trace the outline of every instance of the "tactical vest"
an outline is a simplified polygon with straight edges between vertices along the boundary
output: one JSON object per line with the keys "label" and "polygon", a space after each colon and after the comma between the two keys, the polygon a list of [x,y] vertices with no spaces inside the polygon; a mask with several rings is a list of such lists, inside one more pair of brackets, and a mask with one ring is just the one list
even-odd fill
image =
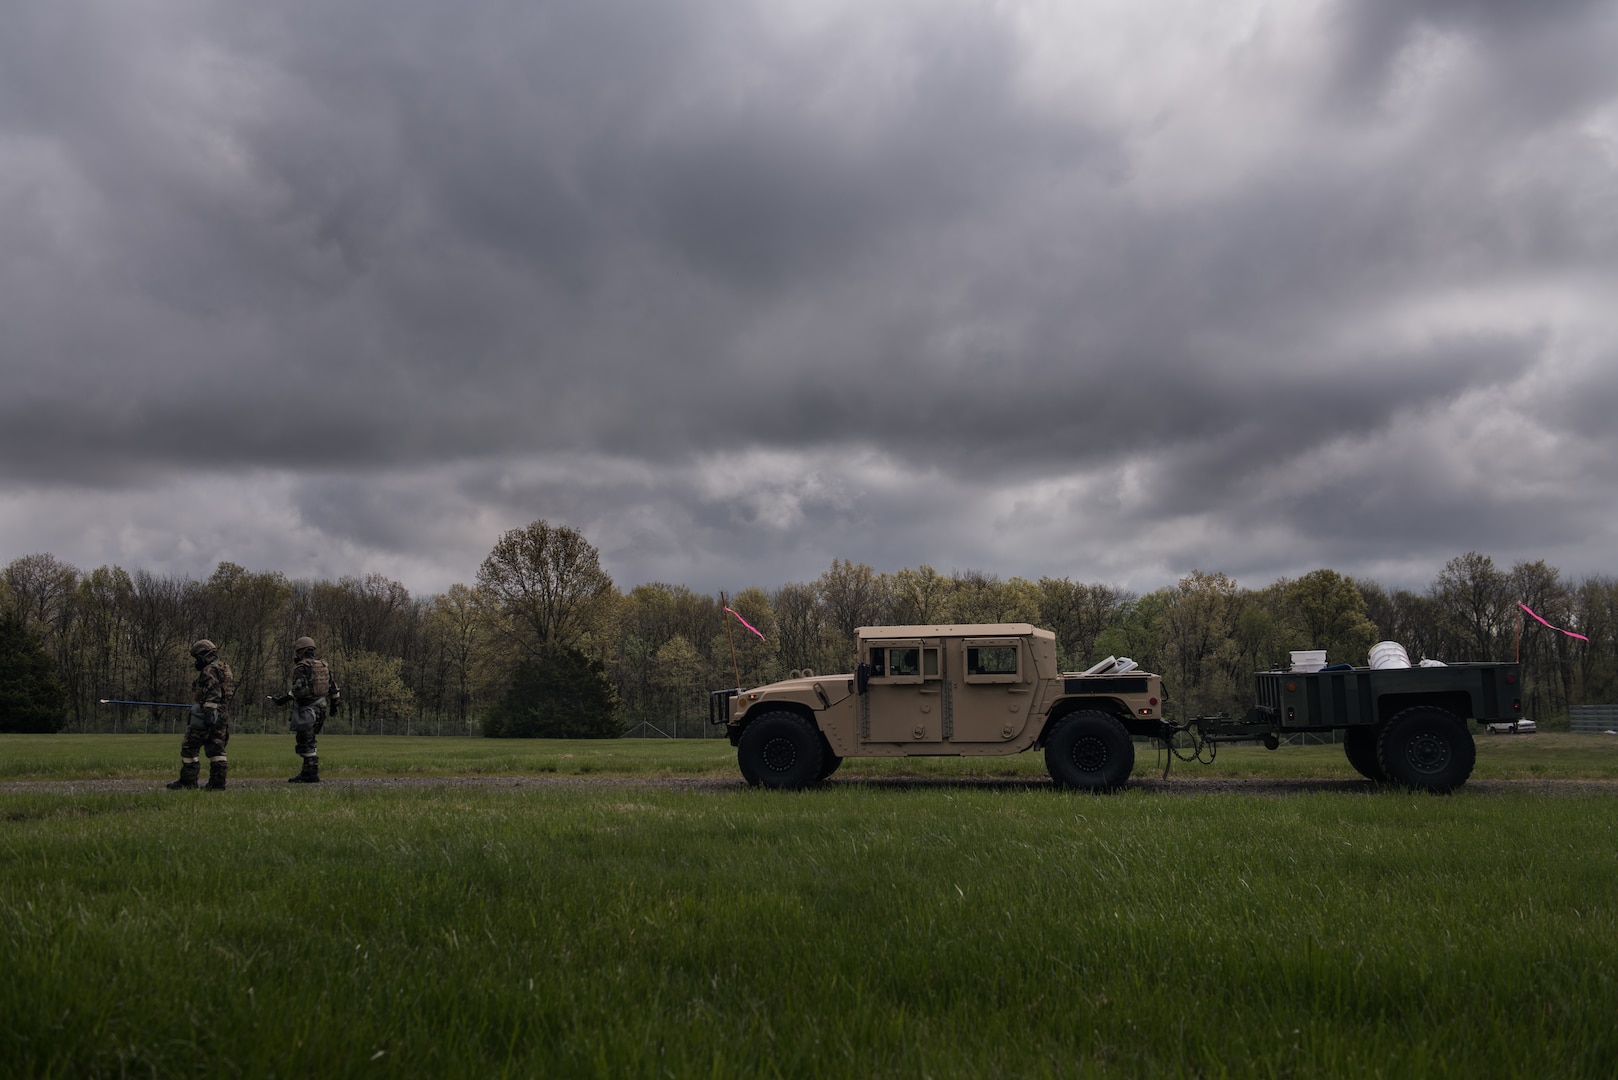
{"label": "tactical vest", "polygon": [[315,698],[326,697],[330,690],[331,682],[329,668],[325,660],[312,658],[303,662],[309,666],[311,672],[310,681],[310,692]]}

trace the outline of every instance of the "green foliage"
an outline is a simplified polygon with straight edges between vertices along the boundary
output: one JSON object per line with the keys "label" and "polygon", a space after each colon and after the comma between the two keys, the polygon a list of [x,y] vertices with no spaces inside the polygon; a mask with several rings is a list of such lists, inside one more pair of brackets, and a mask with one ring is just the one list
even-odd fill
{"label": "green foliage", "polygon": [[1364,666],[1368,661],[1368,652],[1378,639],[1376,628],[1367,617],[1364,598],[1353,581],[1329,569],[1319,569],[1285,585],[1283,595],[1298,649],[1325,649],[1330,662],[1346,662]]}
{"label": "green foliage", "polygon": [[342,708],[328,725],[336,730],[378,731],[399,730],[417,713],[412,691],[403,680],[403,659],[362,651],[351,655],[336,654],[331,657],[332,674],[342,689]]}
{"label": "green foliage", "polygon": [[64,700],[65,692],[53,663],[20,616],[8,613],[0,616],[0,731],[46,733],[59,731],[65,724]]}
{"label": "green foliage", "polygon": [[575,529],[538,520],[523,528],[504,533],[478,570],[476,595],[490,616],[490,623],[521,653],[536,655],[555,649],[586,648],[605,626],[619,597],[613,583],[600,565],[598,551]]}
{"label": "green foliage", "polygon": [[[842,558],[814,580],[722,594],[766,638],[762,642],[722,612],[720,597],[665,583],[642,584],[621,595],[601,568],[596,550],[577,531],[540,521],[503,535],[479,571],[477,589],[456,584],[441,595],[413,600],[403,585],[376,574],[330,582],[293,581],[224,562],[203,582],[103,566],[84,574],[48,555],[27,555],[0,569],[0,608],[25,620],[61,678],[69,730],[171,731],[175,717],[158,710],[99,709],[98,697],[183,701],[192,675],[184,647],[198,635],[213,638],[236,673],[239,691],[232,722],[236,734],[284,729],[284,710],[266,708],[262,696],[285,690],[292,638],[313,635],[352,687],[374,674],[375,692],[333,722],[336,731],[470,734],[473,721],[507,693],[517,663],[532,652],[561,644],[600,662],[615,691],[622,728],[644,723],[692,737],[712,734],[700,717],[709,689],[767,684],[798,668],[831,674],[852,669],[852,633],[858,625],[1024,621],[1055,630],[1062,669],[1079,670],[1108,655],[1125,656],[1165,676],[1169,716],[1242,711],[1250,704],[1251,672],[1286,662],[1289,650],[1324,647],[1330,661],[1362,664],[1375,639],[1398,640],[1412,656],[1453,662],[1521,658],[1524,714],[1553,726],[1573,703],[1618,702],[1618,582],[1599,577],[1571,583],[1541,559],[1502,569],[1475,551],[1449,560],[1426,590],[1389,589],[1324,568],[1254,589],[1220,573],[1192,572],[1174,586],[1137,597],[1117,587],[1046,576],[1034,581],[974,569],[941,574],[929,565],[888,573]],[[1522,617],[1518,601],[1591,640],[1569,639]]]}
{"label": "green foliage", "polygon": [[483,733],[490,738],[612,738],[619,734],[612,686],[600,661],[589,658],[575,648],[553,648],[521,660],[505,693],[483,719]]}

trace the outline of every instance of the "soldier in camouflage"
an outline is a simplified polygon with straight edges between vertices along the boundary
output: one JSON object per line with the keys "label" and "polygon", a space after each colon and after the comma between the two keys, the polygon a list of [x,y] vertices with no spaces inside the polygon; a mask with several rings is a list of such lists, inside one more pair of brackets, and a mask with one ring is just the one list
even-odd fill
{"label": "soldier in camouflage", "polygon": [[198,673],[192,685],[194,703],[189,712],[188,725],[181,746],[181,771],[178,779],[166,785],[171,790],[197,789],[200,770],[199,754],[206,754],[209,764],[208,790],[225,790],[228,765],[226,755],[229,732],[227,708],[234,691],[234,681],[228,665],[219,659],[217,648],[211,640],[201,639],[192,644],[190,651]]}
{"label": "soldier in camouflage", "polygon": [[317,648],[312,638],[305,636],[294,641],[295,662],[289,691],[271,699],[278,704],[293,703],[290,726],[295,738],[295,752],[302,758],[302,767],[299,773],[289,778],[290,783],[316,783],[320,781],[317,739],[330,709],[334,709],[339,701],[341,692],[332,679],[327,662],[316,657]]}

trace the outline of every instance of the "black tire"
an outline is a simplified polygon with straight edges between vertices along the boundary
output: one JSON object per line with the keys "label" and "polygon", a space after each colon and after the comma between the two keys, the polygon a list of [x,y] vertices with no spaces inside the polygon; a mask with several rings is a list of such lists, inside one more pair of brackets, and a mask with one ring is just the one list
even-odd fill
{"label": "black tire", "polygon": [[823,736],[812,723],[796,713],[782,711],[764,714],[751,722],[741,736],[738,746],[738,764],[748,784],[780,789],[795,789],[809,786],[821,780],[825,756]]}
{"label": "black tire", "polygon": [[823,756],[822,763],[819,773],[818,780],[823,781],[835,773],[843,762],[843,758],[832,750],[823,733],[821,737]]}
{"label": "black tire", "polygon": [[1343,746],[1348,761],[1357,772],[1366,778],[1380,783],[1386,781],[1388,777],[1378,761],[1378,743],[1379,729],[1372,725],[1349,727],[1344,731]]}
{"label": "black tire", "polygon": [[1045,751],[1047,768],[1052,778],[1059,786],[1094,791],[1112,791],[1121,788],[1128,780],[1134,767],[1135,753],[1133,740],[1117,718],[1099,711],[1081,711],[1070,714],[1058,721],[1047,741]]}
{"label": "black tire", "polygon": [[1475,744],[1463,721],[1453,714],[1439,708],[1422,706],[1403,710],[1388,721],[1378,741],[1378,762],[1388,780],[1399,785],[1439,793],[1447,793],[1463,785],[1473,770],[1476,755]]}

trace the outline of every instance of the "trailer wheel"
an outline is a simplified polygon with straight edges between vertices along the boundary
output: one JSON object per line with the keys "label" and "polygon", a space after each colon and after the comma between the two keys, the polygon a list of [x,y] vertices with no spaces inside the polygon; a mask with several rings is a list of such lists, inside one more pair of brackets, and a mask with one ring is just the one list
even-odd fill
{"label": "trailer wheel", "polygon": [[1378,727],[1371,725],[1345,728],[1343,743],[1345,754],[1352,767],[1363,777],[1381,783],[1388,779],[1378,760]]}
{"label": "trailer wheel", "polygon": [[1437,793],[1447,793],[1463,785],[1472,772],[1475,762],[1475,744],[1464,723],[1452,713],[1435,707],[1422,706],[1403,710],[1388,721],[1378,741],[1377,759],[1388,780],[1394,783]]}
{"label": "trailer wheel", "polygon": [[1061,719],[1047,740],[1045,749],[1047,768],[1052,778],[1059,786],[1095,791],[1110,791],[1123,787],[1133,770],[1135,753],[1130,735],[1115,717],[1099,711],[1078,711]]}
{"label": "trailer wheel", "polygon": [[811,722],[793,712],[780,711],[765,714],[752,721],[743,733],[738,744],[738,764],[745,779],[752,785],[781,789],[805,788],[821,779],[825,761],[823,736]]}

